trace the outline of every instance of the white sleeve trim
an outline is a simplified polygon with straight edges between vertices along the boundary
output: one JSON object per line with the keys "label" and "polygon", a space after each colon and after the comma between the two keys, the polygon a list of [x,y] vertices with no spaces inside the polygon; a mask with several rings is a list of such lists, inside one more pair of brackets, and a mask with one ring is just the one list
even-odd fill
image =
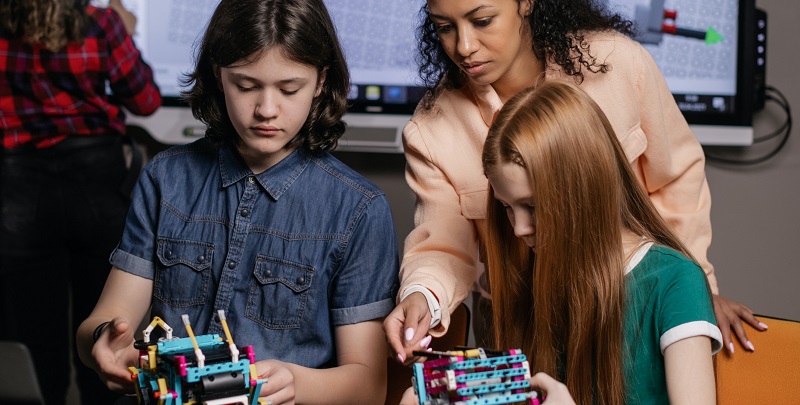
{"label": "white sleeve trim", "polygon": [[422,285],[412,285],[405,290],[399,300],[401,302],[407,297],[413,293],[418,292],[423,294],[426,299],[431,316],[431,319],[429,328],[433,328],[439,324],[441,320],[441,308],[440,304],[431,291]]}
{"label": "white sleeve trim", "polygon": [[705,321],[692,321],[674,327],[665,332],[660,339],[660,348],[662,355],[667,347],[680,340],[692,337],[701,336],[708,336],[712,341],[712,356],[722,349],[722,338],[721,333],[718,327],[712,323]]}

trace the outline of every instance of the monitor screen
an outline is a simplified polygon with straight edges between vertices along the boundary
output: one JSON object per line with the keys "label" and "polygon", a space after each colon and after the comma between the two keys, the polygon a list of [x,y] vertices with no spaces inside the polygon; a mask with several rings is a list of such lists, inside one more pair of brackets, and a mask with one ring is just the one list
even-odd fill
{"label": "monitor screen", "polygon": [[[752,45],[747,42],[748,10],[754,9],[753,0],[596,0],[611,10],[622,14],[637,25],[637,38],[653,56],[685,117],[703,144],[748,144],[752,142],[752,52],[742,52]],[[345,118],[354,130],[349,132],[369,145],[374,136],[378,145],[388,140],[393,148],[400,148],[400,129],[424,93],[417,77],[415,29],[423,0],[325,0],[335,25],[346,56],[352,79],[349,113]],[[195,48],[210,17],[219,0],[123,0],[123,4],[138,16],[138,24],[134,38],[146,61],[152,66],[166,106],[186,109],[180,98],[180,78],[191,70]],[[158,132],[169,131],[170,143],[178,143],[186,133],[203,132],[199,123],[177,123],[191,118],[169,118],[174,125]],[[385,129],[383,135],[373,135],[378,129]],[[186,111],[179,111],[179,115],[186,117]],[[358,133],[363,126],[367,131]]]}
{"label": "monitor screen", "polygon": [[[389,113],[410,114],[425,91],[418,83],[414,58],[415,47],[414,28],[421,1],[359,0],[325,0],[347,59],[352,79],[351,91],[349,95],[351,112]],[[207,23],[220,0],[123,0],[123,4],[138,17],[137,27],[134,39],[144,58],[154,70],[155,78],[165,100],[165,105],[184,105],[179,98],[182,90],[180,77],[193,69],[193,55]]]}
{"label": "monitor screen", "polygon": [[425,89],[419,85],[415,61],[416,41],[414,36],[417,18],[423,0],[325,0],[344,50],[353,82],[353,90],[351,94],[351,112],[413,113],[413,109],[424,93]]}
{"label": "monitor screen", "polygon": [[736,131],[744,131],[743,143],[750,143],[747,134],[752,132],[752,116],[754,101],[752,76],[754,72],[755,60],[752,34],[754,26],[753,14],[754,6],[752,0],[722,0],[708,1],[686,0],[600,0],[611,10],[619,13],[635,23],[637,32],[636,39],[649,51],[659,68],[687,121],[695,127],[695,132],[707,130],[706,126],[718,126],[714,130],[727,132],[730,143],[738,143]]}

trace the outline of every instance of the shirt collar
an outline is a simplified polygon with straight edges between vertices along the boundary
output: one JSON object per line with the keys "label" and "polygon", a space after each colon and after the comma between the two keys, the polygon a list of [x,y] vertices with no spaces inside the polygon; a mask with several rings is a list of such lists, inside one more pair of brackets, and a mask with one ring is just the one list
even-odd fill
{"label": "shirt collar", "polygon": [[[503,104],[499,96],[491,85],[479,85],[467,80],[465,91],[472,100],[474,104],[478,107],[482,119],[487,126],[491,126],[498,112],[502,108]],[[559,68],[547,66],[544,73],[545,80],[549,80],[560,76]]]}
{"label": "shirt collar", "polygon": [[491,85],[480,85],[470,82],[468,82],[466,90],[479,110],[482,119],[487,127],[491,126],[496,114],[503,105],[499,97],[494,89]]}
{"label": "shirt collar", "polygon": [[651,241],[641,245],[632,256],[628,262],[625,267],[624,274],[626,275],[632,271],[642,260],[654,244],[655,243]]}
{"label": "shirt collar", "polygon": [[306,168],[311,160],[311,156],[301,147],[297,149],[272,167],[257,175],[253,174],[233,147],[222,147],[219,152],[219,161],[222,186],[227,187],[240,181],[246,177],[253,176],[272,198],[276,200],[280,198]]}

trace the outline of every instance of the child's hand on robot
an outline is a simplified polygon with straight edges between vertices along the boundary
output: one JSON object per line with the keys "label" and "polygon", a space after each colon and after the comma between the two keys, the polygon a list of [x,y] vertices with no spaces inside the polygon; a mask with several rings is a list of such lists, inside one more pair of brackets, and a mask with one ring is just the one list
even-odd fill
{"label": "child's hand on robot", "polygon": [[294,376],[289,365],[280,361],[274,360],[264,360],[256,363],[256,369],[258,373],[258,378],[267,378],[267,383],[262,385],[260,396],[268,398],[268,404],[272,405],[295,404],[295,385]]}
{"label": "child's hand on robot", "polygon": [[530,379],[531,387],[540,393],[544,399],[542,403],[544,405],[576,405],[566,385],[556,380],[547,374],[540,372],[537,373]]}
{"label": "child's hand on robot", "polygon": [[418,405],[419,401],[414,391],[413,387],[409,387],[404,393],[400,401],[399,405]]}
{"label": "child's hand on robot", "polygon": [[134,338],[134,329],[128,319],[118,317],[113,319],[103,328],[92,348],[92,356],[96,365],[95,369],[103,382],[111,391],[133,393],[134,387],[128,367],[137,364],[138,352],[133,346]]}

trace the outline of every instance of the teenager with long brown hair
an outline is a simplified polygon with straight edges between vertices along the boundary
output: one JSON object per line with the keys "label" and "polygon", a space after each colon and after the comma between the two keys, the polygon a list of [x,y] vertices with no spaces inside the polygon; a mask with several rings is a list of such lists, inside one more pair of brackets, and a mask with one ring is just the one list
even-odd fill
{"label": "teenager with long brown hair", "polygon": [[515,95],[500,111],[490,131],[483,152],[483,166],[490,183],[487,219],[487,268],[492,289],[496,347],[520,347],[529,355],[533,371],[543,372],[563,382],[578,404],[667,403],[713,404],[715,400],[712,354],[721,348],[722,338],[716,323],[708,283],[700,266],[658,213],[632,171],[612,127],[599,106],[576,85],[560,82],[548,82]]}

